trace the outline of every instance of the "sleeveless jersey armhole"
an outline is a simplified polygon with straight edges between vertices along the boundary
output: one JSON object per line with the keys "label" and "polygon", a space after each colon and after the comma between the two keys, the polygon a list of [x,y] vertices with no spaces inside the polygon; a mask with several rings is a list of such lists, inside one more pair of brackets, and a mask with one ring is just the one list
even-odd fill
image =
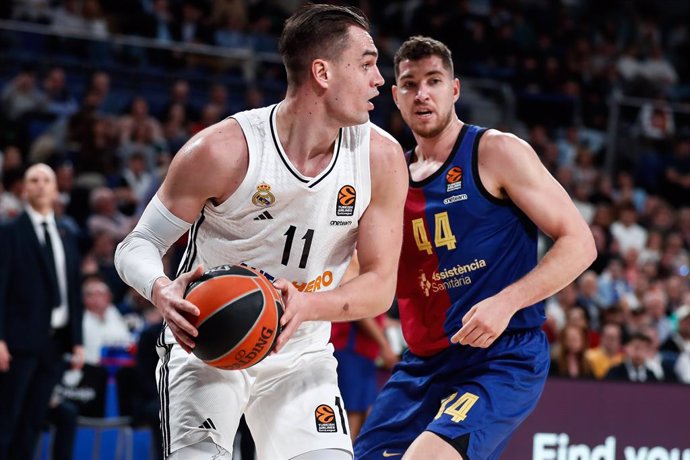
{"label": "sleeveless jersey armhole", "polygon": [[254,182],[254,172],[258,161],[255,157],[257,150],[252,125],[243,113],[237,113],[228,118],[234,118],[238,123],[241,129],[247,149],[248,159],[247,170],[242,181],[235,191],[224,201],[216,205],[209,203],[209,209],[216,212],[222,212],[233,206],[241,200],[245,198],[247,193],[253,193],[253,190],[249,188]]}
{"label": "sleeveless jersey armhole", "polygon": [[508,198],[505,199],[496,197],[489,192],[485,187],[482,181],[479,171],[479,164],[478,160],[479,154],[479,146],[481,138],[488,130],[486,127],[476,134],[472,151],[472,169],[474,181],[477,188],[480,192],[482,196],[492,203],[501,206],[506,206],[512,204],[512,201]]}

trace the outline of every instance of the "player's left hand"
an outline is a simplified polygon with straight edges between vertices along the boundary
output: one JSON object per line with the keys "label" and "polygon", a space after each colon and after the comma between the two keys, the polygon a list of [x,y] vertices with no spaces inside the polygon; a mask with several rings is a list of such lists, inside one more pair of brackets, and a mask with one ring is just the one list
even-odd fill
{"label": "player's left hand", "polygon": [[451,338],[451,342],[481,348],[487,348],[503,333],[515,311],[513,307],[493,296],[483,300],[472,307],[462,319],[463,325],[461,329]]}
{"label": "player's left hand", "polygon": [[275,287],[281,294],[284,307],[283,315],[280,321],[282,330],[277,339],[274,353],[279,352],[303,322],[309,319],[306,317],[307,295],[299,291],[292,283],[285,279],[279,278],[273,283]]}

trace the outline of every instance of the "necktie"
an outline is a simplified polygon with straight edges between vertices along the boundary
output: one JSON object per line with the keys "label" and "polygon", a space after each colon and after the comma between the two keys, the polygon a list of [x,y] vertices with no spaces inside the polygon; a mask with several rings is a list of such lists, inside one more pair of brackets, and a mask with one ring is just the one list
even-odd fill
{"label": "necktie", "polygon": [[48,225],[46,221],[42,222],[44,241],[43,247],[47,260],[51,279],[52,289],[53,307],[57,307],[61,304],[60,297],[60,293],[55,264],[54,252],[53,250],[52,243],[48,229]]}

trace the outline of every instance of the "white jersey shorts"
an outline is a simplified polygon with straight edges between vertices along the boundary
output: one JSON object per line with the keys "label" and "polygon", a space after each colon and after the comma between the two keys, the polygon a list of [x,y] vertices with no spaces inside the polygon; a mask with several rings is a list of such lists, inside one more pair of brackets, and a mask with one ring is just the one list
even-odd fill
{"label": "white jersey shorts", "polygon": [[165,455],[187,446],[209,439],[231,453],[240,418],[243,413],[255,441],[259,460],[286,460],[307,452],[323,449],[340,449],[353,453],[347,417],[337,383],[336,366],[332,345],[321,334],[293,337],[280,352],[270,356],[260,363],[246,370],[222,370],[209,366],[192,354],[188,354],[173,341],[171,331],[166,328],[165,344],[158,347],[160,359],[157,370],[157,379],[161,402],[161,423]]}

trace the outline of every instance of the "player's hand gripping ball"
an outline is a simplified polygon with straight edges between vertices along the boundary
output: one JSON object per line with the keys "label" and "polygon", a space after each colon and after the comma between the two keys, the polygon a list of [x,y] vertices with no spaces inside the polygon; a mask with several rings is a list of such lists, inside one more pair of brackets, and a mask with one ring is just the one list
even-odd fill
{"label": "player's hand gripping ball", "polygon": [[272,351],[280,331],[280,318],[284,312],[281,296],[266,277],[258,271],[242,265],[223,265],[208,270],[198,279],[189,284],[184,297],[200,309],[199,317],[187,316],[187,319],[198,329],[198,335],[195,339],[196,345],[192,353],[208,364],[217,368],[230,370],[245,369],[258,363]]}

